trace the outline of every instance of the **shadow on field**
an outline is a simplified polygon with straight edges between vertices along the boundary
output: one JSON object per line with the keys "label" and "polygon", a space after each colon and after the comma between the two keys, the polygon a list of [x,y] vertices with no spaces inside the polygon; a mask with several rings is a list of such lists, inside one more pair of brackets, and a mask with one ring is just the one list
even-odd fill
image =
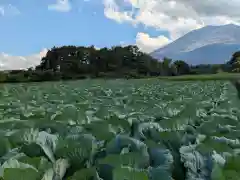
{"label": "shadow on field", "polygon": [[240,79],[238,80],[233,80],[231,81],[233,85],[234,85],[236,89],[238,94],[238,98],[240,99]]}

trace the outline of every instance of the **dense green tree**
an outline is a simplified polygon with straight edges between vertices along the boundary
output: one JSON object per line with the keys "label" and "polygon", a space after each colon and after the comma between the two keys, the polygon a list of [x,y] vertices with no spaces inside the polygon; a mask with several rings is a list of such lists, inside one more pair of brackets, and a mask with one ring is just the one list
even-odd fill
{"label": "dense green tree", "polygon": [[163,75],[167,76],[172,74],[171,69],[170,71],[171,67],[172,59],[165,57],[164,56],[162,63],[163,70],[162,75]]}
{"label": "dense green tree", "polygon": [[173,65],[175,68],[174,67],[175,72],[173,72],[177,75],[181,75],[190,74],[190,67],[185,61],[181,60],[178,60],[174,62]]}
{"label": "dense green tree", "polygon": [[[163,63],[140,51],[138,47],[129,45],[125,47],[117,46],[110,48],[104,48],[97,50],[94,46],[86,47],[65,46],[56,48],[55,47],[48,51],[45,57],[43,57],[40,65],[35,68],[41,70],[51,70],[54,72],[58,71],[64,74],[87,74],[92,76],[97,77],[102,73],[109,74],[121,77],[125,74],[132,73],[136,73],[140,75],[157,75],[164,74],[163,70],[165,68],[169,68],[170,59],[163,60]],[[168,69],[165,74],[168,74]]]}
{"label": "dense green tree", "polygon": [[240,70],[240,51],[236,52],[232,55],[232,57],[228,63],[227,63],[230,67],[232,72],[238,72],[239,74]]}

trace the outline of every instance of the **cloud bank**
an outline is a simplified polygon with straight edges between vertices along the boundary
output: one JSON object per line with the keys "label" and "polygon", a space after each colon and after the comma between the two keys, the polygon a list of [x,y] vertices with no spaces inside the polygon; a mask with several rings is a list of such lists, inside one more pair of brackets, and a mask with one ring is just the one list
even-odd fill
{"label": "cloud bank", "polygon": [[34,67],[39,64],[42,57],[46,55],[47,51],[47,49],[44,49],[39,53],[27,56],[15,56],[4,53],[0,53],[0,71],[3,70],[11,70],[22,69],[26,69],[32,67]]}
{"label": "cloud bank", "polygon": [[[119,23],[130,23],[135,26],[141,24],[147,27],[155,28],[157,30],[164,30],[170,32],[170,38],[166,37],[155,37],[156,41],[148,35],[143,36],[143,33],[138,34],[136,40],[137,45],[141,46],[145,46],[145,51],[147,52],[151,49],[159,48],[163,45],[165,45],[160,39],[164,42],[168,39],[169,42],[176,39],[192,30],[200,28],[207,25],[222,25],[231,23],[236,24],[240,24],[240,0],[217,0],[200,1],[186,0],[121,0],[103,0],[104,9],[104,13],[106,17],[115,21]],[[158,45],[157,41],[160,41]]]}
{"label": "cloud bank", "polygon": [[160,35],[162,36],[154,37],[150,37],[148,34],[140,32],[137,35],[136,39],[136,43],[140,49],[141,50],[145,52],[149,53],[155,50],[156,48],[161,47],[169,43],[170,42],[172,41],[170,40],[164,36]]}

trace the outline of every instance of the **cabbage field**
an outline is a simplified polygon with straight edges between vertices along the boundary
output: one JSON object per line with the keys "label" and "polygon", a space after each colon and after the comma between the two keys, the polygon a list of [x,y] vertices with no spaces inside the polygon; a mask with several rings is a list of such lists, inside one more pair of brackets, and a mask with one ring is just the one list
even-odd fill
{"label": "cabbage field", "polygon": [[170,82],[153,79],[149,80],[89,80],[69,82],[58,82],[15,84],[2,84],[0,88],[0,179],[5,180],[240,180],[240,101],[237,97],[237,93],[234,87],[228,81],[184,82]]}

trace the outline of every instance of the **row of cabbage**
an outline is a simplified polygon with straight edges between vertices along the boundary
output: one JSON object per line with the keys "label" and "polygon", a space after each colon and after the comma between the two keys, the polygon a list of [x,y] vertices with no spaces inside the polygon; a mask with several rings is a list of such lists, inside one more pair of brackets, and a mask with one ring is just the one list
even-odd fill
{"label": "row of cabbage", "polygon": [[0,126],[0,177],[5,180],[102,180],[190,180],[224,180],[240,178],[240,151],[239,140],[240,136],[239,123],[240,114],[238,101],[234,88],[227,82],[184,82],[178,83],[162,82],[150,80],[120,81],[99,81],[75,83],[71,82],[63,83],[36,85],[9,85],[2,87],[0,110],[1,119]]}

